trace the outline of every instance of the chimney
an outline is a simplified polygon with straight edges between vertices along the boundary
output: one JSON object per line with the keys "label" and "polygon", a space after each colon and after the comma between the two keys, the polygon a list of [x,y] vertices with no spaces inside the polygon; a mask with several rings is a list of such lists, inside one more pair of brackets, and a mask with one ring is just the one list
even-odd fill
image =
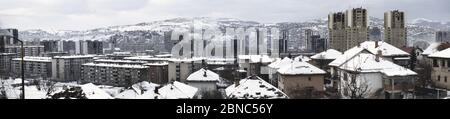
{"label": "chimney", "polygon": [[376,60],[375,58],[376,62],[380,62],[380,58],[382,55],[382,51],[380,50],[379,49],[376,55]]}
{"label": "chimney", "polygon": [[240,79],[235,79],[235,87],[238,87],[240,84]]}
{"label": "chimney", "polygon": [[379,41],[377,41],[379,40],[375,41],[375,48],[378,48],[379,46]]}
{"label": "chimney", "polygon": [[155,87],[154,92],[155,94],[159,94],[159,91],[158,91],[160,87]]}
{"label": "chimney", "polygon": [[207,72],[205,68],[204,71],[203,77],[207,77]]}

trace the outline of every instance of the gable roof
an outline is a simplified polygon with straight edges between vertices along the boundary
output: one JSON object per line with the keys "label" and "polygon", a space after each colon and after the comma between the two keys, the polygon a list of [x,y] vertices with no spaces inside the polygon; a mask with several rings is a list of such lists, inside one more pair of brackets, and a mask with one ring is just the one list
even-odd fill
{"label": "gable roof", "polygon": [[219,81],[220,76],[217,74],[211,71],[204,68],[201,69],[195,72],[188,76],[187,81]]}
{"label": "gable roof", "polygon": [[[409,56],[410,54],[388,43],[381,41],[366,41],[362,43],[361,43],[359,47],[361,47],[366,49],[372,53],[373,54],[378,54],[379,49],[380,50],[382,51],[382,55],[383,57],[396,56]],[[376,47],[376,43],[378,42],[378,47]],[[358,47],[358,46],[356,46],[354,47]]]}
{"label": "gable roof", "polygon": [[447,48],[447,49],[437,52],[434,53],[428,56],[428,57],[443,58],[450,58],[450,48]]}
{"label": "gable roof", "polygon": [[315,55],[311,56],[311,59],[335,59],[342,55],[342,52],[340,52],[336,50],[332,49],[328,49],[328,50]]}
{"label": "gable roof", "polygon": [[170,83],[162,87],[158,90],[159,96],[160,94],[160,99],[192,99],[196,94],[198,90],[197,88],[193,87],[177,81],[172,82],[174,83]]}
{"label": "gable roof", "polygon": [[378,72],[382,73],[388,76],[402,76],[417,75],[417,73],[416,73],[411,70],[398,65],[391,62],[380,57],[378,62],[377,60],[376,62],[376,57],[374,54],[368,53],[359,53],[340,66],[339,65],[339,69],[347,70],[352,71],[359,72],[363,73]]}
{"label": "gable roof", "polygon": [[287,57],[283,58],[282,60],[278,60],[268,65],[268,67],[277,69],[288,64],[291,64],[289,63],[293,61],[293,60]]}
{"label": "gable roof", "polygon": [[279,89],[263,80],[259,77],[255,76],[256,77],[249,77],[245,79],[243,79],[239,81],[239,85],[233,84],[225,89],[226,94],[228,98],[235,99],[285,99],[289,97]]}
{"label": "gable roof", "polygon": [[321,69],[318,68],[306,62],[292,61],[291,64],[287,65],[284,66],[279,69],[278,72],[283,75],[291,75],[308,74],[326,74],[326,72]]}
{"label": "gable roof", "polygon": [[349,60],[358,54],[362,52],[372,53],[370,52],[366,49],[359,47],[354,47],[344,52],[341,56],[337,58],[329,64],[329,66],[333,66],[337,67],[341,65]]}

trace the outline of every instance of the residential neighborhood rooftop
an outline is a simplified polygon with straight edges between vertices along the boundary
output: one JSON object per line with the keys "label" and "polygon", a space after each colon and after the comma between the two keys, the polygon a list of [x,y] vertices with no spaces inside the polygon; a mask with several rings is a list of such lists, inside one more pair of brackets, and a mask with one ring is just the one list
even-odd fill
{"label": "residential neighborhood rooftop", "polygon": [[282,66],[278,71],[280,74],[285,75],[291,75],[308,74],[326,74],[326,72],[321,69],[318,68],[306,62],[294,61],[292,61],[292,63],[288,65]]}
{"label": "residential neighborhood rooftop", "polygon": [[187,81],[219,81],[220,77],[218,74],[212,71],[208,70],[204,68],[201,69],[195,72],[188,76]]}
{"label": "residential neighborhood rooftop", "polygon": [[311,59],[325,59],[332,60],[337,58],[341,56],[342,54],[343,53],[333,49],[328,49],[327,51],[322,52],[315,55],[311,56]]}
{"label": "residential neighborhood rooftop", "polygon": [[188,85],[177,81],[172,82],[174,83],[170,83],[160,88],[157,92],[159,93],[160,97],[160,99],[192,99],[197,93],[198,89],[194,87]]}
{"label": "residential neighborhood rooftop", "polygon": [[225,90],[227,97],[233,99],[287,99],[288,97],[287,95],[280,90],[274,86],[268,83],[260,78],[255,76],[254,78],[250,77],[243,79],[239,81],[239,84],[233,84],[227,88]]}

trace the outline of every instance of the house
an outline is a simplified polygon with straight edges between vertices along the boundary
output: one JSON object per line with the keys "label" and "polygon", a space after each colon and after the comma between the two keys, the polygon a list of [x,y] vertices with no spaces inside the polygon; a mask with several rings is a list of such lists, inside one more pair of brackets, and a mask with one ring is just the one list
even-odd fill
{"label": "house", "polygon": [[450,78],[450,48],[447,48],[447,49],[431,54],[428,56],[432,65],[431,78],[433,83],[437,88],[450,89],[450,82],[448,78]]}
{"label": "house", "polygon": [[72,86],[67,86],[67,88],[61,88],[57,90],[50,93],[49,92],[49,96],[53,99],[112,99],[114,98],[105,91],[101,89],[97,86],[91,83],[88,83],[88,84]]}
{"label": "house", "polygon": [[131,86],[130,89],[127,89],[121,92],[117,95],[114,97],[117,99],[158,99],[158,97],[159,95],[155,93],[156,88],[160,86],[160,85],[152,83],[146,81],[142,81],[144,82],[137,83]]}
{"label": "house", "polygon": [[332,49],[329,49],[325,51],[312,56],[311,57],[312,61],[311,64],[313,64],[321,69],[325,70],[329,69],[328,66],[328,64],[332,62],[334,60],[342,55],[342,52],[340,52],[336,50]]}
{"label": "house", "polygon": [[400,49],[410,54],[410,56],[411,56],[409,61],[411,62],[407,63],[410,65],[406,68],[409,68],[413,70],[415,70],[416,67],[419,62],[417,61],[423,61],[424,59],[423,54],[422,56],[423,50],[421,48],[415,47],[409,47],[403,46],[405,47],[401,47]]}
{"label": "house", "polygon": [[326,72],[306,62],[294,61],[293,60],[290,64],[282,66],[278,71],[278,87],[290,97],[293,98],[312,98],[313,94],[311,93],[322,92],[324,91],[324,84],[325,76]]}
{"label": "house", "polygon": [[229,75],[234,73],[237,68],[238,70],[238,63],[236,62],[236,58],[221,58],[211,57],[213,58],[204,59],[206,60],[206,64],[208,68],[209,69],[214,72],[220,75],[222,78],[231,80],[236,78],[238,76],[233,75]]}
{"label": "house", "polygon": [[312,59],[310,57],[302,55],[296,57],[292,60],[297,61],[310,62]]}
{"label": "house", "polygon": [[423,52],[422,54],[426,62],[431,62],[428,58],[428,56],[434,53],[444,50],[448,48],[450,48],[450,43],[444,43],[436,42],[438,43],[433,43],[428,46]]}
{"label": "house", "polygon": [[269,73],[268,69],[268,65],[274,61],[274,59],[269,57],[268,55],[239,55],[238,58],[239,67],[240,67],[247,71],[247,76],[253,75],[257,75],[266,79],[269,77],[268,73]]}
{"label": "house", "polygon": [[404,67],[408,67],[409,66],[410,54],[388,43],[381,41],[366,41],[353,48],[355,48],[360,47],[365,49],[375,55],[377,55],[381,50],[381,57],[387,60]]}
{"label": "house", "polygon": [[201,62],[205,59],[203,58],[193,57],[195,58],[172,58],[168,60],[169,65],[168,66],[168,76],[169,82],[172,81],[186,82],[187,77],[192,73],[202,68],[203,66],[203,62]]}
{"label": "house", "polygon": [[217,91],[217,83],[218,83],[220,79],[219,75],[207,69],[203,68],[191,74],[186,80],[188,85],[198,88],[200,93]]}
{"label": "house", "polygon": [[274,86],[268,83],[259,77],[255,76],[251,76],[249,77],[238,81],[225,89],[226,97],[229,99],[287,99],[288,97],[287,95],[280,90]]}
{"label": "house", "polygon": [[159,94],[159,99],[194,99],[198,92],[198,88],[193,87],[183,83],[176,81],[174,81],[158,89],[156,89],[155,93],[158,94]]}
{"label": "house", "polygon": [[378,51],[377,55],[376,55],[364,48],[359,47],[355,47],[346,51],[343,55],[335,60],[329,64],[332,70],[332,75],[339,80],[339,90],[343,98],[404,98],[411,93],[414,89],[414,82],[417,74],[411,70],[398,65],[386,59],[382,58],[383,51]]}
{"label": "house", "polygon": [[287,57],[286,57],[282,59],[278,59],[274,62],[268,65],[269,69],[269,80],[268,82],[273,85],[277,87],[278,85],[278,71],[277,73],[278,69],[279,69],[283,66],[285,66],[291,63],[293,60]]}

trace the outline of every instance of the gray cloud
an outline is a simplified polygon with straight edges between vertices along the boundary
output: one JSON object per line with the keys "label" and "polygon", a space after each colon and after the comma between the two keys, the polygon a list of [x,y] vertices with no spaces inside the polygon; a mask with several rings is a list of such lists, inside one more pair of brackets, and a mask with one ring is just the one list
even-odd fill
{"label": "gray cloud", "polygon": [[328,13],[340,11],[354,7],[364,7],[368,9],[370,16],[382,18],[384,12],[389,10],[398,9],[406,12],[409,20],[416,18],[424,18],[436,20],[447,21],[450,19],[450,1],[446,0],[275,0],[176,0],[2,0],[0,3],[0,19],[3,23],[4,27],[15,27],[21,29],[32,29],[39,28],[52,30],[63,29],[80,30],[113,25],[128,24],[178,17],[232,17],[247,20],[251,20],[263,22],[284,22],[288,21],[292,22],[309,20],[319,18],[325,18]]}

